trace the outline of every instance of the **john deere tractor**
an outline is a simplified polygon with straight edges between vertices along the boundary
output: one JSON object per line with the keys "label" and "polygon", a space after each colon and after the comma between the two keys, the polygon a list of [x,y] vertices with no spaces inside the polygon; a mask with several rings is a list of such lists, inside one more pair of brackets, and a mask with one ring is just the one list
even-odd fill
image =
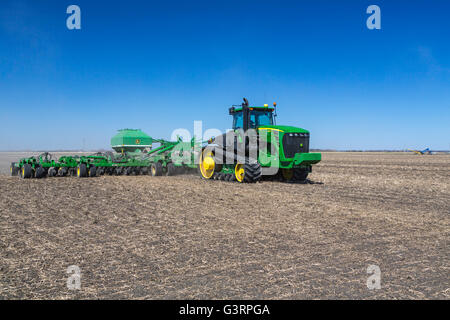
{"label": "john deere tractor", "polygon": [[266,105],[262,106],[249,106],[248,100],[244,98],[244,102],[240,105],[234,105],[229,110],[229,114],[233,116],[233,129],[227,133],[209,140],[207,145],[203,147],[199,157],[199,169],[201,176],[205,179],[211,179],[252,183],[263,179],[274,179],[282,181],[295,181],[304,182],[312,169],[312,165],[321,161],[321,153],[309,153],[310,132],[298,127],[275,125],[276,109],[276,104],[270,107]]}

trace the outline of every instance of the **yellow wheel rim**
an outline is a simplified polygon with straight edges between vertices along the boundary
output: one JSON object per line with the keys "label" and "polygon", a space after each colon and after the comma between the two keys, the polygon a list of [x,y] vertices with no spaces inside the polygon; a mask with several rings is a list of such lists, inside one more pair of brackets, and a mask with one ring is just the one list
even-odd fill
{"label": "yellow wheel rim", "polygon": [[239,163],[237,163],[235,167],[235,176],[237,181],[239,182],[243,182],[245,175],[244,165]]}
{"label": "yellow wheel rim", "polygon": [[77,177],[80,177],[80,168],[77,168]]}
{"label": "yellow wheel rim", "polygon": [[156,169],[153,165],[151,168],[152,175],[154,176],[156,173]]}
{"label": "yellow wheel rim", "polygon": [[10,168],[11,174],[13,172],[13,168],[12,167]]}
{"label": "yellow wheel rim", "polygon": [[23,166],[22,168],[22,176],[24,176],[25,171]]}
{"label": "yellow wheel rim", "polygon": [[214,160],[212,152],[209,150],[204,150],[206,151],[202,152],[199,165],[202,176],[206,179],[210,179],[213,176],[215,168],[215,160]]}
{"label": "yellow wheel rim", "polygon": [[293,169],[282,169],[282,174],[283,178],[287,180],[291,180],[293,177]]}

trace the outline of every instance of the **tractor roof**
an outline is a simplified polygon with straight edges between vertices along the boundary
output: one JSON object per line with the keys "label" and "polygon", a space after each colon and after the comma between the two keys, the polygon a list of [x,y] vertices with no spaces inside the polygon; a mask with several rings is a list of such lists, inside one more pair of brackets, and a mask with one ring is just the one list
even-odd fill
{"label": "tractor roof", "polygon": [[[273,107],[265,106],[249,106],[250,111],[251,110],[266,111],[274,111],[274,109]],[[242,111],[242,107],[240,106],[232,106],[229,110],[230,114],[236,113]]]}

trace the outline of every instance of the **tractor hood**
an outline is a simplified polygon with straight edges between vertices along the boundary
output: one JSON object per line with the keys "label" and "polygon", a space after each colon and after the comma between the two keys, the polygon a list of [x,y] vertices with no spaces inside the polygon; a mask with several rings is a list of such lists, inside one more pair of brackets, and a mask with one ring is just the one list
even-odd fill
{"label": "tractor hood", "polygon": [[301,128],[291,126],[273,125],[265,125],[267,126],[262,126],[258,127],[258,130],[262,130],[266,129],[270,130],[274,130],[285,133],[308,133],[310,132],[306,130]]}

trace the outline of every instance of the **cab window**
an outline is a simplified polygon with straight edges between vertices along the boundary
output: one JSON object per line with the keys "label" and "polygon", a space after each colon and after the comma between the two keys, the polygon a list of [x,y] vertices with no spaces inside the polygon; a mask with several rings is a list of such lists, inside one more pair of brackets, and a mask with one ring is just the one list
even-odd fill
{"label": "cab window", "polygon": [[239,128],[243,128],[243,114],[242,112],[238,112],[233,115],[233,128],[235,129]]}
{"label": "cab window", "polygon": [[[249,128],[254,128],[262,126],[271,125],[273,125],[273,115],[271,111],[266,111],[252,110],[254,111],[250,111],[249,118]],[[233,129],[243,128],[243,112],[238,112],[233,115]]]}
{"label": "cab window", "polygon": [[257,118],[257,126],[273,125],[273,121],[272,112],[266,111],[255,111]]}
{"label": "cab window", "polygon": [[251,111],[250,116],[250,122],[249,127],[251,128],[255,128],[261,126],[269,125],[273,125],[273,121],[272,112],[268,111]]}

